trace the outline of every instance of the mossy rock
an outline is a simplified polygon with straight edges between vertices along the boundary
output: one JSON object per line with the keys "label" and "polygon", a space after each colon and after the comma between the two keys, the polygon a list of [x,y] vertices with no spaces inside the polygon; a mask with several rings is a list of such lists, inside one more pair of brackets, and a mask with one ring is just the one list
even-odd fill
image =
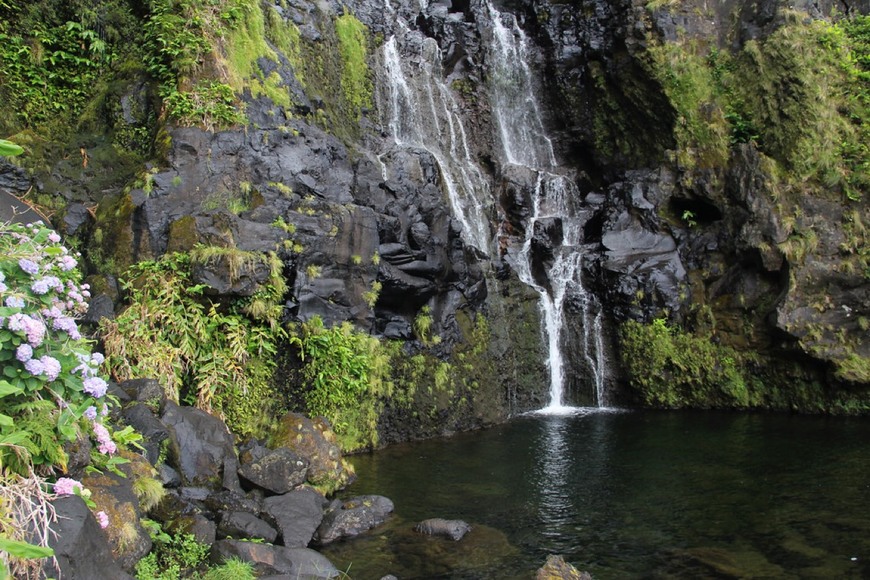
{"label": "mossy rock", "polygon": [[354,468],[342,456],[338,441],[328,422],[322,417],[311,419],[296,413],[288,413],[280,421],[268,445],[273,449],[284,447],[309,460],[307,482],[326,496],[349,485],[355,478]]}
{"label": "mossy rock", "polygon": [[120,470],[126,475],[122,477],[107,470],[102,473],[92,473],[82,478],[82,485],[91,492],[91,499],[95,505],[94,512],[103,512],[107,515],[109,524],[104,530],[107,536],[114,555],[124,568],[131,569],[138,560],[151,550],[151,538],[141,525],[140,520],[142,516],[139,497],[134,488],[137,477],[153,474],[153,469],[143,457],[132,452],[119,450],[118,455],[130,462],[120,465]]}

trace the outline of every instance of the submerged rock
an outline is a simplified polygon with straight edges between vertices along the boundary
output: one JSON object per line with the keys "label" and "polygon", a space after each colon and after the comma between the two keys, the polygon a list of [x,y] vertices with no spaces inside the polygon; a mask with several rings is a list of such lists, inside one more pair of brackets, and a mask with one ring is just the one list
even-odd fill
{"label": "submerged rock", "polygon": [[456,541],[461,540],[465,534],[471,530],[471,526],[462,520],[450,520],[439,518],[433,518],[422,521],[415,526],[414,530],[422,534],[440,536]]}
{"label": "submerged rock", "polygon": [[562,556],[558,555],[549,555],[543,567],[539,568],[535,576],[536,580],[592,580],[592,576],[589,573],[580,571],[571,564],[566,562]]}

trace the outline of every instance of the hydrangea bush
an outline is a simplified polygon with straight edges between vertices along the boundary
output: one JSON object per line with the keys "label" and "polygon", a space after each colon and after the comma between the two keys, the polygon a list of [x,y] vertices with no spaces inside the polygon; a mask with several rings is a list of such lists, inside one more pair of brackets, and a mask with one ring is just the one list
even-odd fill
{"label": "hydrangea bush", "polygon": [[91,353],[91,343],[82,337],[75,320],[87,311],[88,285],[82,284],[76,258],[62,245],[60,235],[41,224],[0,224],[0,366],[3,370],[0,380],[0,469],[25,475],[33,468],[44,475],[66,470],[67,457],[62,445],[84,435],[93,439],[98,452],[94,458],[99,467],[111,467],[120,459],[113,456],[117,449],[103,420],[108,411],[106,398],[107,382],[97,374],[104,357],[98,353]]}

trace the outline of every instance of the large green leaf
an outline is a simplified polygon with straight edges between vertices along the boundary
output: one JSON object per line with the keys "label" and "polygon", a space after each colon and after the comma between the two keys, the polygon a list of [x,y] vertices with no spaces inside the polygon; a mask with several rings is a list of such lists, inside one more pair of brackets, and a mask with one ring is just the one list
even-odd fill
{"label": "large green leaf", "polygon": [[4,139],[0,139],[0,156],[13,156],[20,155],[24,151],[22,147]]}
{"label": "large green leaf", "polygon": [[54,555],[54,550],[50,548],[37,546],[21,541],[13,540],[0,535],[0,550],[7,552],[9,555],[20,558],[40,558],[49,557]]}
{"label": "large green leaf", "polygon": [[22,393],[23,389],[4,380],[0,380],[0,398],[11,395]]}

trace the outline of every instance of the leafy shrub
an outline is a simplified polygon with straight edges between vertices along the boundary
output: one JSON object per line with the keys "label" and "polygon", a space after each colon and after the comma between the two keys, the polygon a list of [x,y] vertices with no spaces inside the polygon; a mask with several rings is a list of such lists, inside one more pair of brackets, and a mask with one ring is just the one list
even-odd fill
{"label": "leafy shrub", "polygon": [[0,361],[3,365],[3,377],[0,381],[0,466],[26,476],[32,465],[48,475],[56,468],[65,469],[66,455],[62,447],[65,441],[73,441],[84,431],[91,431],[104,451],[114,451],[114,445],[100,418],[107,413],[105,398],[107,383],[97,375],[97,368],[103,361],[102,355],[91,353],[90,343],[79,332],[75,319],[87,310],[88,286],[81,284],[76,259],[60,243],[60,236],[42,225],[7,224],[0,229],[0,318]]}
{"label": "leafy shrub", "polygon": [[354,329],[350,322],[327,329],[320,318],[316,317],[302,325],[299,333],[300,355],[305,364],[304,373],[309,384],[305,394],[305,403],[311,416],[322,415],[330,421],[343,449],[352,450],[375,445],[377,441],[378,396],[384,388],[389,372],[389,358],[377,339]]}
{"label": "leafy shrub", "polygon": [[[278,343],[287,335],[275,320],[275,308],[271,307],[283,291],[283,281],[280,277],[280,261],[272,264],[274,282],[250,298],[233,300],[224,304],[204,296],[205,285],[195,285],[191,279],[191,256],[178,253],[165,256],[161,260],[137,263],[128,270],[124,284],[128,306],[113,320],[104,320],[101,329],[112,374],[118,380],[146,376],[158,378],[170,398],[177,401],[183,398],[203,409],[223,415],[232,429],[242,435],[251,434],[269,420],[269,411],[263,408],[264,400],[276,406],[281,400],[270,392],[269,380],[274,370]],[[248,311],[267,315],[266,319],[255,319]],[[202,251],[203,260],[217,255]]]}
{"label": "leafy shrub", "polygon": [[[44,549],[48,540],[48,517],[46,476],[66,471],[67,459],[64,444],[88,436],[93,438],[92,467],[117,471],[117,465],[126,461],[117,454],[118,447],[142,438],[129,427],[114,433],[103,422],[108,411],[106,382],[96,374],[103,355],[91,352],[91,343],[83,338],[77,326],[76,317],[87,310],[88,287],[82,283],[76,259],[60,242],[60,236],[41,224],[2,224],[0,228],[0,362],[4,370],[0,382],[0,499],[3,515],[0,519],[0,541],[4,546],[4,566],[9,564],[18,578],[30,577],[29,567],[16,558],[29,558],[47,554],[46,550],[23,544],[23,533],[33,533]],[[88,492],[78,481],[63,477],[53,484],[54,495],[78,494],[93,508]],[[105,513],[99,511],[96,516],[103,528],[110,523]]]}

